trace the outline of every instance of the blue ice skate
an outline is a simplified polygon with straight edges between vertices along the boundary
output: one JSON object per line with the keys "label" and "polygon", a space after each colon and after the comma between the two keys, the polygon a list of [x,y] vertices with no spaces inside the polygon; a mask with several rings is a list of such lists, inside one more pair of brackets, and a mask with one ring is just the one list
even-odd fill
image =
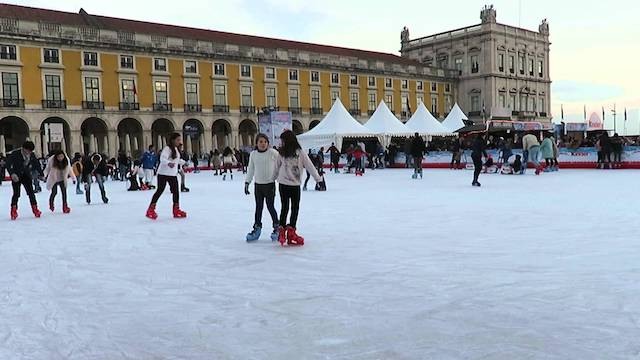
{"label": "blue ice skate", "polygon": [[247,242],[251,242],[256,241],[260,238],[261,232],[261,227],[256,225],[251,232],[247,234],[246,239]]}

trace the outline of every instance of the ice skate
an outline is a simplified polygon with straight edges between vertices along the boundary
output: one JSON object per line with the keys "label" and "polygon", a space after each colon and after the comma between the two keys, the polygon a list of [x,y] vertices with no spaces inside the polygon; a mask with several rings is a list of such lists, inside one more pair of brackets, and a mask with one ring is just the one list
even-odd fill
{"label": "ice skate", "polygon": [[284,227],[280,227],[278,233],[278,240],[282,247],[285,243],[287,239],[286,238],[286,228]]}
{"label": "ice skate", "polygon": [[42,213],[41,212],[38,208],[38,206],[36,205],[32,205],[32,211],[33,213],[36,218],[40,218]]}
{"label": "ice skate", "polygon": [[253,230],[249,233],[246,236],[246,241],[249,242],[257,241],[260,237],[261,233],[261,227],[257,225],[254,225]]}
{"label": "ice skate", "polygon": [[55,210],[54,202],[52,201],[50,201],[49,204],[49,208],[51,212],[54,212]]}
{"label": "ice skate", "polygon": [[11,209],[10,214],[11,220],[16,220],[18,216],[17,207],[18,206],[11,206]]}
{"label": "ice skate", "polygon": [[304,238],[298,235],[295,228],[289,225],[286,229],[287,244],[290,246],[300,246],[304,245]]}
{"label": "ice skate", "polygon": [[152,219],[152,220],[156,220],[158,217],[158,216],[155,210],[156,206],[155,204],[151,204],[148,209],[146,213],[146,217]]}
{"label": "ice skate", "polygon": [[274,225],[272,233],[270,235],[271,240],[273,241],[277,241],[279,236],[279,230],[280,228],[278,224]]}
{"label": "ice skate", "polygon": [[173,217],[176,218],[185,218],[187,217],[187,213],[183,211],[179,208],[179,204],[174,204],[173,211]]}
{"label": "ice skate", "polygon": [[64,214],[68,214],[72,211],[71,210],[66,203],[65,205],[64,203],[63,208],[63,212]]}

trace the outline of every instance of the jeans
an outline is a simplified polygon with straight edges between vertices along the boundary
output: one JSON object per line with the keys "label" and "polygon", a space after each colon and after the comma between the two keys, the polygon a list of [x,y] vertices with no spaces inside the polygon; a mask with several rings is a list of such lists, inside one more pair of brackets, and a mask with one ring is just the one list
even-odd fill
{"label": "jeans", "polygon": [[155,205],[164,191],[168,182],[170,189],[172,195],[174,204],[179,204],[179,198],[178,183],[177,176],[158,175],[158,186],[152,198],[151,203],[153,205]]}
{"label": "jeans", "polygon": [[119,171],[120,181],[125,181],[126,178],[127,168],[126,166],[121,164],[119,167]]}
{"label": "jeans", "polygon": [[[100,190],[102,199],[104,203],[108,203],[104,186],[104,177],[100,174],[95,174],[95,181],[98,185]],[[91,202],[91,186],[94,178],[90,175],[86,175],[84,180],[85,184],[85,192],[86,202],[89,203]]]}
{"label": "jeans", "polygon": [[66,185],[64,181],[61,181],[54,184],[51,190],[49,201],[50,206],[53,206],[55,198],[57,194],[57,190],[59,186],[61,191],[62,199],[63,206],[67,206],[68,202],[67,201],[67,190]]}
{"label": "jeans", "polygon": [[255,214],[255,219],[254,226],[262,227],[262,215],[264,204],[266,201],[267,208],[271,216],[273,225],[275,229],[279,222],[277,213],[274,205],[275,197],[275,183],[271,183],[267,184],[255,184],[254,193],[256,205]]}
{"label": "jeans", "polygon": [[29,198],[31,205],[37,205],[37,203],[33,187],[33,181],[30,177],[26,176],[21,176],[18,182],[12,182],[13,194],[11,202],[11,206],[17,206],[18,202],[20,196],[21,186],[23,186]]}
{"label": "jeans", "polygon": [[297,220],[299,212],[299,206],[300,202],[301,192],[300,186],[292,186],[281,184],[279,184],[279,188],[281,203],[280,226],[284,227],[287,226],[287,219],[289,211],[290,203],[291,205],[291,215],[289,225],[296,228]]}
{"label": "jeans", "polygon": [[532,146],[529,150],[529,155],[530,161],[534,164],[534,168],[538,168],[539,166],[538,155],[539,157],[539,150],[540,150],[539,146]]}
{"label": "jeans", "polygon": [[143,170],[145,177],[145,182],[148,186],[149,185],[152,183],[154,175],[154,170],[152,169],[145,169]]}

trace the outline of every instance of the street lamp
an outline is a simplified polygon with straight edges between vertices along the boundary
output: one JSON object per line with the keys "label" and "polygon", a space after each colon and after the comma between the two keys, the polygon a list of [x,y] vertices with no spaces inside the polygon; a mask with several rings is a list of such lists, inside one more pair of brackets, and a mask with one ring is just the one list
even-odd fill
{"label": "street lamp", "polygon": [[614,108],[611,111],[612,115],[613,113],[614,121],[614,133],[617,133],[616,118],[617,114],[616,109],[616,104],[614,104]]}

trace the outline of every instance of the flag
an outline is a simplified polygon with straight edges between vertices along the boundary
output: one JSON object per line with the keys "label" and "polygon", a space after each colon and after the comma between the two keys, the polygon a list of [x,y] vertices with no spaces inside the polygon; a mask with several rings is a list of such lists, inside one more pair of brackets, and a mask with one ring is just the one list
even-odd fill
{"label": "flag", "polygon": [[561,120],[564,120],[564,115],[563,104],[561,104]]}

